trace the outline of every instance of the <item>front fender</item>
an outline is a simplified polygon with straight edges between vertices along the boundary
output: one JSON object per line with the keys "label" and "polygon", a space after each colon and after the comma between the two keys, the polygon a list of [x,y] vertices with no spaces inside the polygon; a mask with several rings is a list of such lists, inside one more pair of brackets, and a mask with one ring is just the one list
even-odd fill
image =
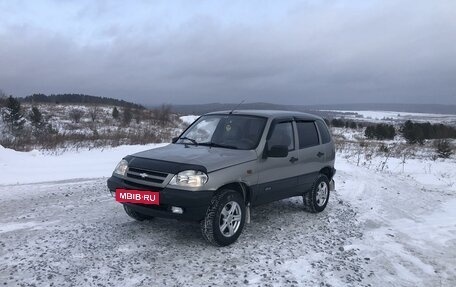
{"label": "front fender", "polygon": [[257,185],[259,177],[257,172],[257,168],[258,164],[256,160],[248,162],[215,171],[208,174],[209,178],[208,182],[205,184],[204,189],[209,190],[218,190],[219,188],[228,184],[236,183],[243,183],[249,186]]}

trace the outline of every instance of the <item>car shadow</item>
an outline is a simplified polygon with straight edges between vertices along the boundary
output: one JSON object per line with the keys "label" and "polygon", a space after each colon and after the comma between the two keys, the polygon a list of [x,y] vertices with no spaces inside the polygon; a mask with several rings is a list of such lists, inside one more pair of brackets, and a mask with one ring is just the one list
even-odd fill
{"label": "car shadow", "polygon": [[[117,231],[121,233],[126,237],[133,237],[150,244],[168,246],[171,244],[175,246],[188,246],[190,245],[207,247],[208,245],[202,237],[199,224],[198,222],[159,218],[143,221],[142,222],[134,221],[123,222],[120,226]],[[251,223],[245,225],[242,237],[250,234],[254,234],[259,240],[266,240],[276,233],[282,233],[290,225],[301,224],[316,216],[304,211],[301,197],[294,197],[251,208]]]}

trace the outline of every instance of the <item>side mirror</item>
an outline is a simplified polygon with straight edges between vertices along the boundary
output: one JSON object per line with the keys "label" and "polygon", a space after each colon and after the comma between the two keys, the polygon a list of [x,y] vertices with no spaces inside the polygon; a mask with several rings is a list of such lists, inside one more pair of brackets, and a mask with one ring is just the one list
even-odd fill
{"label": "side mirror", "polygon": [[179,138],[180,137],[173,137],[171,142],[174,143],[176,143]]}
{"label": "side mirror", "polygon": [[284,145],[273,145],[267,152],[267,156],[270,157],[276,157],[278,158],[283,157],[287,157],[288,155],[288,147]]}

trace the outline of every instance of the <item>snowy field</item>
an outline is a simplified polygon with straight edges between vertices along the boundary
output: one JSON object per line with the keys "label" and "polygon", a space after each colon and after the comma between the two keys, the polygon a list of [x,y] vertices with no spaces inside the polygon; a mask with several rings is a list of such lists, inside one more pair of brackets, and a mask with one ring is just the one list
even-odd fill
{"label": "snowy field", "polygon": [[198,224],[164,219],[141,222],[132,221],[106,191],[106,181],[115,165],[124,155],[160,145],[149,145],[67,152],[60,155],[43,154],[36,151],[24,153],[0,148],[0,204],[0,285],[9,286],[269,286],[456,286],[456,162],[455,158],[444,160],[409,159],[403,166],[398,159],[389,159],[387,166],[380,171],[381,157],[360,165],[348,154],[337,154],[336,191],[332,193],[327,209],[319,214],[310,214],[303,211],[301,198],[294,198],[269,204],[252,210],[252,223],[247,225],[238,241],[231,246],[219,248],[208,245],[201,237]]}
{"label": "snowy field", "polygon": [[322,111],[335,113],[335,117],[342,117],[346,119],[351,119],[360,121],[379,122],[404,122],[410,120],[417,122],[429,122],[434,124],[438,123],[449,124],[456,124],[456,114],[442,114],[420,113],[401,112],[389,111],[359,111],[337,110],[322,110]]}
{"label": "snowy field", "polygon": [[96,149],[88,150],[58,152],[48,153],[35,150],[28,152],[20,152],[5,148],[0,145],[0,168],[2,171],[0,174],[0,185],[9,184],[20,184],[63,180],[79,178],[89,179],[92,178],[109,177],[117,163],[126,155],[152,148],[167,145],[165,144],[150,144],[148,145],[139,145],[121,146],[113,148]]}

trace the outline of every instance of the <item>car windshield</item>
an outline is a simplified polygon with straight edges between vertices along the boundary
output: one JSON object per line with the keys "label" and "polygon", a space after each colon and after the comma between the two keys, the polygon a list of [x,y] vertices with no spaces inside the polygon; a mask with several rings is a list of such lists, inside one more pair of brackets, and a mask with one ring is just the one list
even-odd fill
{"label": "car windshield", "polygon": [[218,147],[234,149],[249,150],[257,147],[264,129],[266,122],[266,118],[246,115],[229,115],[211,115],[203,116],[195,123],[178,139],[177,143]]}

